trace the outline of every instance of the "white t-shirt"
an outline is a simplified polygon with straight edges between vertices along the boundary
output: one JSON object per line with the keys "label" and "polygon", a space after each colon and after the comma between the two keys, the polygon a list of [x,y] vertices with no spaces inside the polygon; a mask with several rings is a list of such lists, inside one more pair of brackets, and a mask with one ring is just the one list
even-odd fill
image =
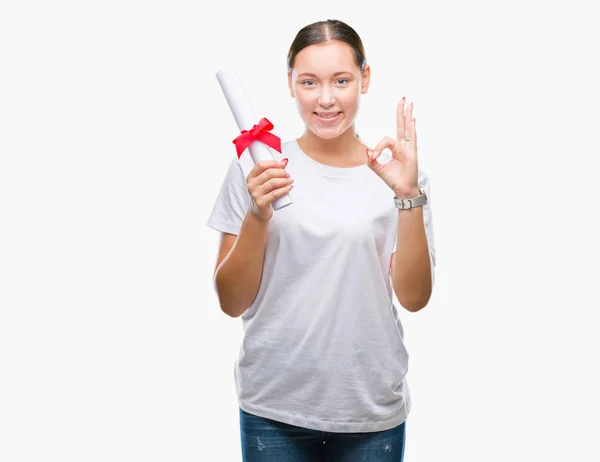
{"label": "white t-shirt", "polygon": [[[275,159],[290,158],[286,168],[295,182],[290,194],[294,203],[275,212],[269,224],[261,284],[255,300],[242,315],[244,336],[234,374],[240,408],[249,413],[305,428],[334,432],[369,432],[390,429],[404,422],[412,408],[407,381],[408,354],[403,341],[403,329],[394,303],[390,266],[397,236],[398,212],[393,202],[394,192],[366,165],[348,168],[332,167],[316,161],[300,150],[297,139],[282,143],[282,152]],[[239,159],[234,158],[227,173],[207,225],[217,230],[237,235],[251,202],[245,179],[254,165],[247,149]],[[423,210],[433,278],[435,259],[430,200]],[[419,184],[430,197],[427,176],[419,170]]]}

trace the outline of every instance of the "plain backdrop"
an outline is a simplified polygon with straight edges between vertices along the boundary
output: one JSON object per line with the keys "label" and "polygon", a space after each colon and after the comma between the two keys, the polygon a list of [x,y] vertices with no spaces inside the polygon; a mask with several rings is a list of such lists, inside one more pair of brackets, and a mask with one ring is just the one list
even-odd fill
{"label": "plain backdrop", "polygon": [[239,132],[214,74],[224,66],[235,64],[255,112],[276,124],[273,132],[286,141],[301,135],[305,129],[287,90],[286,55],[296,32],[305,25],[323,19],[341,19],[355,28],[362,38],[372,70],[371,89],[363,96],[356,129],[370,147],[386,136],[395,136],[395,105],[404,96],[416,106],[419,163],[430,178],[437,262],[435,288],[429,305],[416,315],[400,309],[410,356],[409,379],[414,405],[407,422],[406,461],[598,461],[599,365],[598,226],[599,85],[597,20],[583,2],[477,1],[362,2],[105,1],[1,2],[0,20],[0,461],[240,461],[241,455],[233,369],[242,336],[241,320],[227,317],[220,310],[212,284],[220,233],[205,226],[228,166],[236,153],[232,141]]}

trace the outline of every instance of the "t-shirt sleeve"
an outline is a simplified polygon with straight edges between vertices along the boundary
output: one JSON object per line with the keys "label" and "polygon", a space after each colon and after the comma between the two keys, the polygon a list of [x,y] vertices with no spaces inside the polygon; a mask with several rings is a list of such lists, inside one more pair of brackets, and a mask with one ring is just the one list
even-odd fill
{"label": "t-shirt sleeve", "polygon": [[237,157],[233,159],[228,169],[208,220],[206,226],[222,232],[238,235],[243,221],[250,206],[251,202],[251,198],[248,192],[246,180],[248,167],[243,161],[244,155],[238,162]]}
{"label": "t-shirt sleeve", "polygon": [[[419,187],[424,189],[427,196],[427,204],[424,205],[423,214],[425,229],[429,252],[431,273],[432,285],[433,287],[435,280],[435,269],[436,261],[433,224],[431,202],[430,182],[425,173],[419,168],[419,182],[418,180]],[[397,251],[397,235],[396,237],[392,253]]]}

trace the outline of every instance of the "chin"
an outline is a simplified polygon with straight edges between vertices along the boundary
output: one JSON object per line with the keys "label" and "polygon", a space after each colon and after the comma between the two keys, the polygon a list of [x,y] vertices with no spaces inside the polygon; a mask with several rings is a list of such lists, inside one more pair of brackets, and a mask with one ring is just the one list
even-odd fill
{"label": "chin", "polygon": [[334,131],[324,131],[314,127],[310,127],[310,130],[317,136],[324,139],[332,139],[336,138],[343,133],[338,130]]}
{"label": "chin", "polygon": [[316,135],[324,139],[333,139],[338,137],[344,133],[351,126],[337,127],[328,129],[324,129],[320,127],[312,125],[309,125],[309,129]]}

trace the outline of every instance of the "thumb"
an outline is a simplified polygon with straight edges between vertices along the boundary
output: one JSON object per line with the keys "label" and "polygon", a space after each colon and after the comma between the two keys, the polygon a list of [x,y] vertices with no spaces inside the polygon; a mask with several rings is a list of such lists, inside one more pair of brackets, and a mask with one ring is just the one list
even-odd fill
{"label": "thumb", "polygon": [[367,148],[366,152],[367,160],[367,166],[375,173],[381,177],[380,172],[382,167],[377,160],[378,155],[377,154],[374,150]]}
{"label": "thumb", "polygon": [[379,158],[380,153],[372,149],[368,148],[366,149],[367,161],[367,165],[372,168],[376,168],[381,166],[377,160],[378,156]]}
{"label": "thumb", "polygon": [[366,148],[366,155],[368,160],[368,164],[371,165],[375,163],[376,163],[375,153],[374,150],[370,149],[371,148]]}

